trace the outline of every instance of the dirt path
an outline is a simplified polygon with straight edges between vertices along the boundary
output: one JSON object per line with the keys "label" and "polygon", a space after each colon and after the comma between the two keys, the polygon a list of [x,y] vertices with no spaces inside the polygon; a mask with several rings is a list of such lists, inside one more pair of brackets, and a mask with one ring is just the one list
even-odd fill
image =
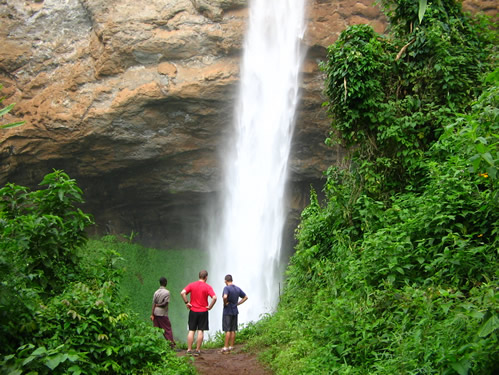
{"label": "dirt path", "polygon": [[[202,349],[200,356],[194,357],[194,364],[199,374],[200,375],[272,375],[271,371],[263,367],[263,365],[258,362],[256,356],[242,351],[242,345],[236,345],[235,349],[229,354],[221,354],[219,349]],[[178,353],[183,356],[186,355],[185,351]]]}

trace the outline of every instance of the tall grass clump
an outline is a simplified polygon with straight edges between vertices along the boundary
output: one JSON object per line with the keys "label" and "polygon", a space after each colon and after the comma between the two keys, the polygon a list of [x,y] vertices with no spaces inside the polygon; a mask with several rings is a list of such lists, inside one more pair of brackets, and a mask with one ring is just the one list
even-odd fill
{"label": "tall grass clump", "polygon": [[172,249],[164,250],[145,247],[128,241],[122,236],[113,236],[109,235],[98,239],[89,239],[87,246],[88,251],[96,251],[103,248],[109,249],[119,254],[122,259],[119,264],[124,271],[119,283],[120,294],[129,307],[138,315],[140,319],[148,324],[152,325],[150,318],[153,293],[159,288],[159,278],[164,275],[168,281],[167,288],[170,292],[169,315],[175,340],[180,343],[186,341],[188,312],[179,293],[188,283],[197,280],[199,271],[206,268],[207,256],[206,252],[194,249]]}
{"label": "tall grass clump", "polygon": [[451,0],[431,1],[381,0],[390,24],[388,36],[377,35],[368,25],[355,25],[344,31],[336,43],[328,48],[328,60],[322,64],[326,75],[327,108],[332,117],[333,132],[327,142],[339,141],[349,151],[349,167],[344,169],[331,167],[326,173],[325,200],[321,203],[313,190],[296,232],[297,246],[287,271],[287,285],[277,311],[254,326],[250,345],[263,351],[262,357],[279,374],[492,374],[499,370],[498,338],[498,233],[499,207],[497,167],[499,163],[498,70],[494,70],[497,41],[486,20],[462,14],[459,3]]}

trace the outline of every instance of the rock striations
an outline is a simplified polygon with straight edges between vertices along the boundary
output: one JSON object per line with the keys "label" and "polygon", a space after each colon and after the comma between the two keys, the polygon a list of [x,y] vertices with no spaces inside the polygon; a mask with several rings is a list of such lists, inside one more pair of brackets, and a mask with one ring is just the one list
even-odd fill
{"label": "rock striations", "polygon": [[[52,169],[62,169],[78,182],[85,194],[85,209],[96,217],[95,233],[127,234],[134,231],[145,244],[163,246],[200,246],[199,237],[207,219],[203,211],[218,193],[225,138],[232,127],[233,109],[238,89],[239,67],[247,16],[247,0],[7,0],[0,0],[0,40],[2,47],[0,58],[0,82],[3,86],[4,104],[16,103],[15,109],[2,122],[21,119],[27,122],[21,127],[3,130],[0,134],[0,187],[8,181],[34,188]],[[302,100],[298,113],[291,160],[290,229],[300,209],[307,203],[309,185],[318,183],[327,166],[341,161],[341,150],[326,147],[323,142],[329,131],[329,119],[321,107],[323,78],[317,63],[325,57],[326,49],[346,26],[357,23],[369,23],[379,32],[383,32],[385,22],[371,0],[308,0],[308,29],[304,42],[309,52],[303,68]]]}

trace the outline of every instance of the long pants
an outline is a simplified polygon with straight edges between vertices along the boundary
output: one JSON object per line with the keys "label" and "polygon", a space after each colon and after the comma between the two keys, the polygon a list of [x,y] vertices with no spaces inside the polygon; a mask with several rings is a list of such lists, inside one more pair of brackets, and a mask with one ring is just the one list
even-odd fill
{"label": "long pants", "polygon": [[155,314],[153,322],[154,327],[162,328],[164,331],[164,335],[165,339],[170,341],[171,342],[171,346],[174,347],[175,346],[175,342],[173,336],[171,325],[171,323],[168,316],[156,316]]}

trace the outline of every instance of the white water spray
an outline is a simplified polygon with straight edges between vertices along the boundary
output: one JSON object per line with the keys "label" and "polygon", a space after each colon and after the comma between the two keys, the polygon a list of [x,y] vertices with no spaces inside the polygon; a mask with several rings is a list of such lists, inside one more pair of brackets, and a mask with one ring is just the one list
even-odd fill
{"label": "white water spray", "polygon": [[225,169],[221,218],[210,245],[209,282],[214,288],[219,300],[210,316],[211,331],[221,330],[223,277],[227,274],[232,274],[236,285],[240,286],[248,295],[248,301],[240,307],[239,323],[258,320],[263,313],[271,312],[277,305],[283,268],[280,264],[282,236],[286,215],[285,188],[287,175],[287,166],[295,118],[295,111],[298,101],[299,82],[303,53],[301,43],[305,30],[304,14],[305,10],[305,0],[250,0],[249,26],[246,37],[242,67],[239,100],[236,108],[234,138],[230,140],[228,153],[224,157]]}

